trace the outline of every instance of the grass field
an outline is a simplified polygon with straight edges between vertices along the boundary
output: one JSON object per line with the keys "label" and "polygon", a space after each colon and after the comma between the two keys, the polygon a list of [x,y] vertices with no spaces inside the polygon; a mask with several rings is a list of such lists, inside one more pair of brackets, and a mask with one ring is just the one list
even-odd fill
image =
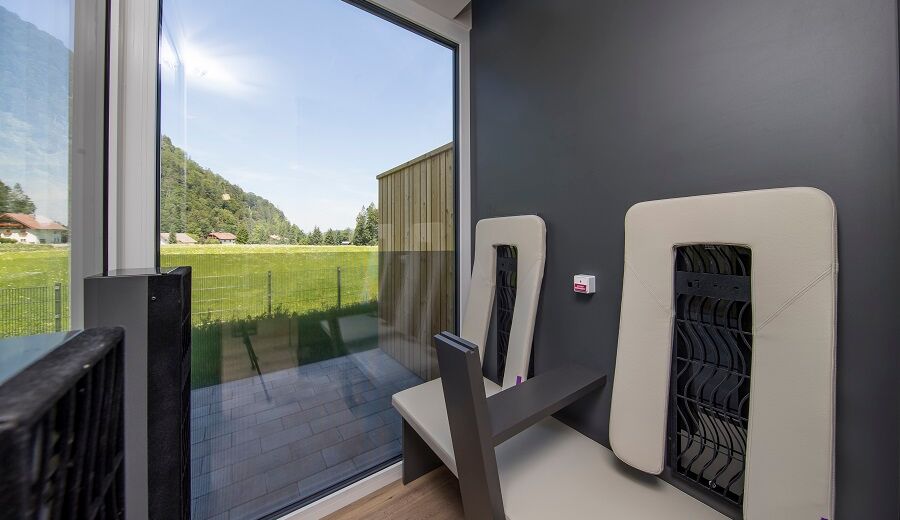
{"label": "grass field", "polygon": [[[161,250],[161,265],[165,267],[188,265],[193,269],[193,287],[192,310],[194,324],[258,317],[275,312],[297,314],[374,301],[378,292],[378,252],[376,246],[358,246],[162,245]],[[0,245],[0,337],[29,333],[50,332],[54,327],[54,284],[62,286],[62,329],[68,328],[68,247]],[[338,268],[340,268],[340,291],[338,287]]]}

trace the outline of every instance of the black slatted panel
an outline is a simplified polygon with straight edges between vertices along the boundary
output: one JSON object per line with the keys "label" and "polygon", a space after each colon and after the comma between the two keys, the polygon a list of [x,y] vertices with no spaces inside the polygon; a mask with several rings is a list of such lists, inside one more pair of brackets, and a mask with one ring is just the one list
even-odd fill
{"label": "black slatted panel", "polygon": [[148,449],[152,455],[148,469],[149,505],[149,517],[155,519],[189,520],[191,503],[190,441],[191,317],[190,308],[191,268],[178,267],[161,276],[152,276],[147,279],[151,297],[148,308],[149,318],[148,350],[151,354],[148,362],[148,392],[153,398],[148,403]]}
{"label": "black slatted panel", "polygon": [[505,371],[505,367],[516,296],[517,270],[517,248],[513,246],[502,245],[497,247],[496,278],[496,290],[494,316],[495,321],[498,382],[502,384]]}
{"label": "black slatted panel", "polygon": [[0,402],[5,412],[0,424],[0,445],[3,468],[0,477],[0,518],[101,520],[124,518],[123,430],[123,356],[120,330],[97,329],[84,332],[49,354],[0,387]]}
{"label": "black slatted panel", "polygon": [[750,286],[751,251],[746,247],[700,244],[676,248],[674,301],[676,310],[673,335],[673,356],[669,411],[668,464],[674,474],[738,507],[742,504],[750,392],[750,375],[752,348],[752,312]]}

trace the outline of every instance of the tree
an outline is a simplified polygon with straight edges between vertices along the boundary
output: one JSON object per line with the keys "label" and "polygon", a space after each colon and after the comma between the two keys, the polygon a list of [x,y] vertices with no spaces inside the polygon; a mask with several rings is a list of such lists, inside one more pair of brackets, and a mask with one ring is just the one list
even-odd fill
{"label": "tree", "polygon": [[10,190],[8,186],[0,180],[0,213],[10,212],[11,211],[9,207]]}
{"label": "tree", "polygon": [[249,241],[249,233],[247,229],[244,225],[241,225],[238,230],[236,234],[236,242],[239,244],[247,244]]}
{"label": "tree", "polygon": [[373,202],[369,205],[366,209],[365,228],[367,241],[366,245],[378,245],[378,226],[379,222],[378,211]]}
{"label": "tree", "polygon": [[36,209],[35,205],[29,197],[27,196],[19,183],[16,183],[11,189],[0,181],[0,212],[22,213],[29,214],[34,214]]}
{"label": "tree", "polygon": [[315,226],[313,230],[308,237],[308,241],[309,245],[322,245],[322,233],[318,226]]}
{"label": "tree", "polygon": [[252,232],[249,237],[249,243],[258,244],[262,244],[268,242],[268,234],[266,229],[263,223],[259,221],[254,227]]}
{"label": "tree", "polygon": [[335,243],[335,232],[333,229],[329,228],[325,233],[323,237],[323,243],[327,245],[334,245]]}
{"label": "tree", "polygon": [[352,236],[351,243],[354,245],[366,245],[369,241],[366,231],[366,212],[364,206],[357,215],[355,227]]}
{"label": "tree", "polygon": [[167,240],[168,244],[177,244],[177,233],[174,231],[170,231],[168,234]]}
{"label": "tree", "polygon": [[30,214],[34,214],[36,209],[35,205],[29,197],[24,192],[20,184],[16,183],[12,189],[11,196],[15,201],[15,205],[14,212]]}

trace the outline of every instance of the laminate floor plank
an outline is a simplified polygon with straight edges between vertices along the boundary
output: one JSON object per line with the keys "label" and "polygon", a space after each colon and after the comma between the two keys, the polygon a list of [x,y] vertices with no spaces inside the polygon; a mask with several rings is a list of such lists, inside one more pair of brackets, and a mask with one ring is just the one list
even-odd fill
{"label": "laminate floor plank", "polygon": [[443,466],[405,486],[399,481],[369,495],[324,518],[327,520],[463,520],[462,504],[457,480],[447,468]]}

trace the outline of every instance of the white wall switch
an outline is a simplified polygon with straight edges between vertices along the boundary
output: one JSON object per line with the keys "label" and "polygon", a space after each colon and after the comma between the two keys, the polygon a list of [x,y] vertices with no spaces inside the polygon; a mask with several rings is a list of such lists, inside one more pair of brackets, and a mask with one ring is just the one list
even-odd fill
{"label": "white wall switch", "polygon": [[575,293],[586,294],[595,294],[595,275],[579,274],[574,276],[573,288]]}

